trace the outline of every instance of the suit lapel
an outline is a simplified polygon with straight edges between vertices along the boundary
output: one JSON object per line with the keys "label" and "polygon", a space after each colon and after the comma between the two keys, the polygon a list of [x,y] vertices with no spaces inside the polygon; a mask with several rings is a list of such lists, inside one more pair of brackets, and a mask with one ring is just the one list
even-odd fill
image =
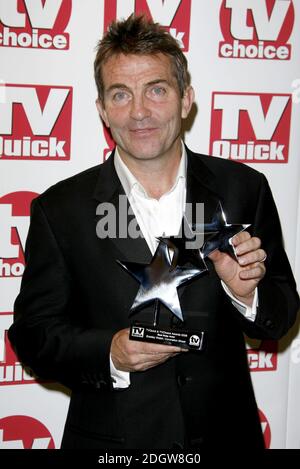
{"label": "suit lapel", "polygon": [[[106,162],[100,166],[100,173],[95,188],[94,197],[99,203],[112,204],[111,207],[115,214],[116,232],[116,236],[109,237],[109,241],[112,242],[120,253],[120,260],[142,263],[150,263],[152,255],[144,238],[140,236],[135,239],[127,235],[131,226],[135,231],[139,229],[136,218],[131,210],[129,212],[130,204],[115,170],[113,160],[114,152]],[[107,214],[97,215],[97,223]]]}
{"label": "suit lapel", "polygon": [[[215,184],[215,176],[201,160],[198,155],[195,154],[186,147],[187,155],[187,189],[185,213],[189,224],[203,223],[203,219],[199,220],[197,216],[197,204],[204,204],[204,222],[208,224],[211,220],[220,199],[217,193],[217,188]],[[179,297],[181,299],[187,287],[185,284],[178,291]],[[210,270],[210,260],[206,260],[206,262]],[[180,228],[184,234],[184,225]]]}
{"label": "suit lapel", "polygon": [[209,224],[215,211],[220,198],[218,194],[218,189],[215,183],[215,176],[202,161],[199,156],[193,153],[186,147],[188,157],[187,174],[187,192],[186,203],[191,204],[192,210],[192,222],[196,224],[196,203],[204,203],[204,222]]}

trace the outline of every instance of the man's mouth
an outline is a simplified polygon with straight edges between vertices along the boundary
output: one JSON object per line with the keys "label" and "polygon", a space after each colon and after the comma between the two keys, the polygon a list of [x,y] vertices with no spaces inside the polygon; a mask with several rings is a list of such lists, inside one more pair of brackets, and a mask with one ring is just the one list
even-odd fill
{"label": "man's mouth", "polygon": [[143,137],[144,136],[148,136],[155,132],[158,129],[156,128],[138,128],[136,129],[130,129],[130,133],[135,136],[139,136]]}

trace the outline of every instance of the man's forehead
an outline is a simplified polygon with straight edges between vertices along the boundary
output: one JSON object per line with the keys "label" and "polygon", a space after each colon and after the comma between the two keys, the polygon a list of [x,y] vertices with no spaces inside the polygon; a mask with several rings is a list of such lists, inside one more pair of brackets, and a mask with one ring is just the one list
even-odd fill
{"label": "man's forehead", "polygon": [[172,63],[170,57],[160,53],[158,54],[127,54],[129,55],[121,54],[113,55],[103,64],[102,71],[104,81],[111,81],[118,77],[118,82],[122,78],[132,79],[137,76],[139,79],[147,81],[152,75],[152,79],[156,79],[160,77],[163,79],[172,78],[173,72]]}

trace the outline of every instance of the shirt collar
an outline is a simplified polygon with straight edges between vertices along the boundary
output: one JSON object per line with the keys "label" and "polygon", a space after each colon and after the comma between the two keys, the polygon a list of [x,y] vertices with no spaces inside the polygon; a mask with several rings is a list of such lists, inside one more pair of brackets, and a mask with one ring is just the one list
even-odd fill
{"label": "shirt collar", "polygon": [[[121,158],[117,147],[116,146],[114,156],[114,163],[115,169],[123,187],[126,195],[129,196],[134,188],[136,188],[141,192],[148,198],[146,191],[140,182],[139,182],[126,165]],[[186,176],[187,160],[187,156],[185,147],[182,141],[182,154],[175,181],[172,187],[168,192],[172,192],[176,187],[180,179],[183,179],[185,182]]]}

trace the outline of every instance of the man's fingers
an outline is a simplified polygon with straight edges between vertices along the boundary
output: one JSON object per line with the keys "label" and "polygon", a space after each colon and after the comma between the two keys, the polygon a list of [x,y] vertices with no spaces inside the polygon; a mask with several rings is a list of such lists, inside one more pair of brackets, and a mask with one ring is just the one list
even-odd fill
{"label": "man's fingers", "polygon": [[133,367],[135,372],[136,371],[144,371],[154,367],[162,363],[163,363],[170,358],[176,356],[179,352],[178,353],[164,354],[148,355],[150,354],[144,355],[140,355],[136,357],[136,362]]}
{"label": "man's fingers", "polygon": [[243,280],[256,280],[258,281],[262,279],[266,271],[266,269],[263,263],[254,263],[253,267],[242,270],[239,274],[240,278]]}
{"label": "man's fingers", "polygon": [[208,258],[215,263],[222,259],[224,255],[224,253],[223,253],[217,249],[213,251],[208,255]]}
{"label": "man's fingers", "polygon": [[161,344],[155,343],[136,341],[129,341],[135,345],[132,345],[135,349],[136,352],[143,354],[165,354],[178,353],[182,351],[182,348],[175,346]]}
{"label": "man's fingers", "polygon": [[238,256],[238,261],[240,265],[245,266],[256,263],[263,263],[266,257],[266,252],[262,249],[257,249],[257,250],[241,255]]}
{"label": "man's fingers", "polygon": [[149,354],[172,353],[177,353],[182,351],[181,347],[162,344],[146,342],[130,340],[129,337],[129,329],[125,329],[118,332],[115,337],[117,346],[123,349],[125,348],[127,353],[131,353],[132,354],[136,353],[143,354]]}
{"label": "man's fingers", "polygon": [[144,342],[129,340],[129,329],[124,329],[119,331],[114,335],[111,346],[111,357],[116,369],[123,371],[143,371],[153,367],[186,350],[180,347]]}
{"label": "man's fingers", "polygon": [[144,371],[148,369],[158,365],[164,362],[170,358],[175,356],[181,352],[173,353],[166,353],[144,354],[138,354],[128,355],[126,360],[123,364],[126,370],[123,371]]}
{"label": "man's fingers", "polygon": [[235,235],[232,239],[232,243],[235,247],[236,246],[250,239],[251,237],[251,236],[248,231],[243,231]]}
{"label": "man's fingers", "polygon": [[261,246],[261,240],[257,237],[250,237],[250,234],[245,232],[245,234],[249,235],[249,237],[248,237],[242,241],[238,242],[237,241],[235,236],[232,241],[232,242],[235,248],[236,254],[238,255],[242,255],[248,252],[254,251],[260,248]]}

